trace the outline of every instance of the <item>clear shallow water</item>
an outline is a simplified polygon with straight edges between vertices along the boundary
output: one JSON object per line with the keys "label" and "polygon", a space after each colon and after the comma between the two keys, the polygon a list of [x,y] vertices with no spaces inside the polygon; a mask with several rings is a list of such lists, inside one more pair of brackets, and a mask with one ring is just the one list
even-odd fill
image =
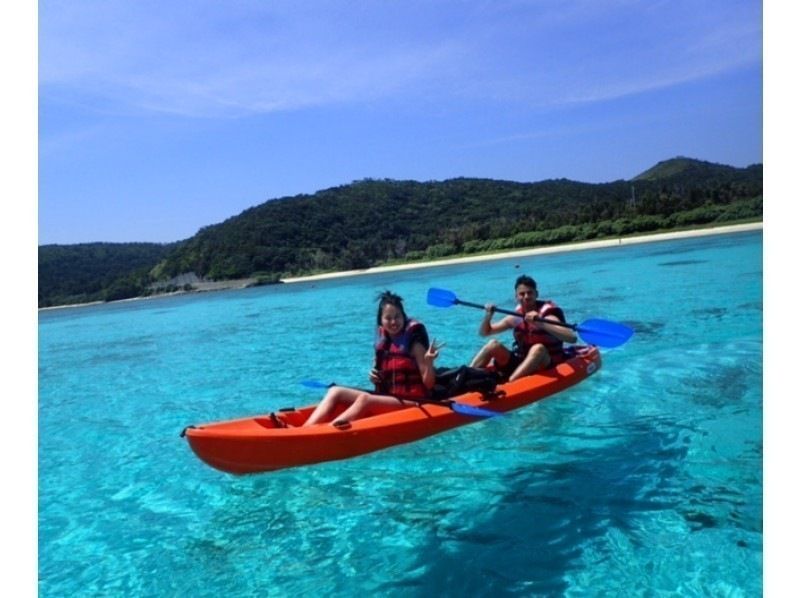
{"label": "clear shallow water", "polygon": [[[39,595],[344,595],[362,591],[401,596],[452,595],[761,595],[762,582],[762,233],[746,233],[315,282],[39,313]],[[596,317],[632,323],[638,333],[624,347],[604,352],[603,370],[575,389],[508,415],[357,459],[240,478],[214,471],[198,461],[178,434],[185,425],[310,404],[320,397],[297,382],[306,378],[364,385],[371,357],[376,293],[388,287],[404,296],[409,313],[424,321],[432,335],[447,342],[438,365],[466,363],[482,342],[475,332],[482,312],[464,306],[443,310],[424,304],[428,286],[452,289],[464,300],[512,305],[514,277],[523,272],[535,276],[543,296],[558,300],[573,323]]]}

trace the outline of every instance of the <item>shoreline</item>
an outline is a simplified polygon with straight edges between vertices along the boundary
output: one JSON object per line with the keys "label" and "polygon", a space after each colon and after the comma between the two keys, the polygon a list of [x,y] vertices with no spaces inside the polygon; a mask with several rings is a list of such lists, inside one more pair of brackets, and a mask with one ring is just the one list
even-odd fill
{"label": "shoreline", "polygon": [[[334,272],[281,279],[280,283],[289,284],[318,281],[390,272],[496,260],[511,258],[595,249],[713,235],[763,230],[763,222],[758,222],[716,227],[624,237],[594,241],[590,241],[469,256],[422,262],[373,267],[365,269]],[[98,301],[38,308],[38,312],[153,299],[204,292],[213,292],[248,288],[254,280],[250,278],[206,283],[208,288],[131,298],[108,302]]]}
{"label": "shoreline", "polygon": [[454,258],[445,258],[441,260],[384,266],[378,266],[366,269],[343,271],[282,279],[281,282],[290,284],[300,282],[314,281],[407,270],[504,259],[510,258],[594,249],[695,237],[763,230],[763,222],[741,224],[654,234],[625,237],[595,241],[589,241],[487,254]]}

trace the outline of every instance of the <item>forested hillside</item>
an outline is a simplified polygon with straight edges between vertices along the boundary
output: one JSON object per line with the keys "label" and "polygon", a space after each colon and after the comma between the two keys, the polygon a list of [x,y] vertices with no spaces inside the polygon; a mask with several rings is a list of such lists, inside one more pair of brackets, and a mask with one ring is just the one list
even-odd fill
{"label": "forested hillside", "polygon": [[[256,277],[272,280],[291,275],[369,267],[386,263],[519,248],[750,219],[762,218],[762,165],[742,169],[684,158],[678,158],[660,163],[631,180],[597,184],[580,183],[564,179],[527,183],[465,178],[436,182],[423,182],[368,179],[306,195],[271,200],[218,224],[205,227],[194,236],[172,246],[159,246],[165,251],[149,262],[142,256],[138,266],[115,272],[123,277],[115,279],[112,268],[103,279],[97,276],[103,268],[89,268],[94,277],[84,270],[93,258],[86,256],[72,264],[61,261],[60,288],[106,293],[105,299],[146,293],[147,283],[193,272],[205,280]],[[63,290],[53,295],[51,281],[43,285],[41,259],[49,253],[46,247],[40,248],[40,303],[52,304],[64,297]]]}
{"label": "forested hillside", "polygon": [[268,201],[220,224],[205,228],[172,252],[158,270],[159,276],[172,276],[189,270],[213,279],[245,277],[257,272],[278,275],[363,268],[396,260],[430,259],[450,255],[572,241],[761,216],[762,166],[741,169],[684,159],[662,163],[633,180],[599,184],[578,183],[564,179],[527,183],[474,179],[457,179],[440,182],[366,180],[304,196]]}
{"label": "forested hillside", "polygon": [[150,270],[175,248],[176,244],[130,243],[90,243],[70,245],[45,245],[38,248],[38,264],[39,307],[94,301],[107,301],[141,295],[150,281]]}

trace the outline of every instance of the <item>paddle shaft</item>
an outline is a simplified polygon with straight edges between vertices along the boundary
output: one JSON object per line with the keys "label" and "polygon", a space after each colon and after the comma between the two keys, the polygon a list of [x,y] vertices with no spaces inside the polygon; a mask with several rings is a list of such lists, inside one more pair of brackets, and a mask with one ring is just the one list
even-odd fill
{"label": "paddle shaft", "polygon": [[[578,330],[577,325],[547,319],[536,316],[533,320],[544,322],[550,325],[568,328],[574,330]],[[481,309],[485,309],[485,305],[464,301],[457,298],[453,301],[457,304]],[[495,307],[494,311],[501,313],[523,318],[523,315],[518,312],[501,308]]]}
{"label": "paddle shaft", "polygon": [[445,406],[453,409],[454,406],[461,407],[465,407],[482,411],[482,409],[473,407],[470,405],[465,405],[451,399],[436,400],[434,399],[398,399],[400,402],[410,402],[420,405],[428,404]]}
{"label": "paddle shaft", "polygon": [[[580,334],[583,340],[588,343],[604,347],[612,348],[617,347],[627,342],[634,333],[633,329],[622,324],[598,319],[591,319],[578,324],[572,324],[535,316],[533,321],[538,321],[548,326],[555,326],[570,329]],[[445,289],[429,288],[427,299],[429,304],[439,307],[450,307],[456,305],[462,305],[485,310],[485,305],[459,300],[453,292]],[[494,311],[520,318],[525,317],[520,312],[494,307]]]}
{"label": "paddle shaft", "polygon": [[[464,408],[477,411],[476,413],[485,411],[487,417],[490,413],[493,415],[497,415],[497,413],[486,410],[469,405],[465,405],[451,399],[436,400],[434,399],[402,398],[394,397],[402,403],[406,402],[413,403],[421,406],[425,404],[438,405],[449,407],[452,410],[458,411],[459,408]],[[364,391],[373,393],[380,392],[378,391]]]}
{"label": "paddle shaft", "polygon": [[[408,402],[421,406],[425,404],[439,405],[448,407],[452,410],[465,415],[488,417],[500,415],[500,413],[460,403],[451,399],[436,400],[434,399],[416,399],[406,398],[402,399],[395,397],[400,403]],[[314,384],[315,387],[328,388],[339,385],[335,383],[326,384]],[[380,392],[366,389],[356,388],[356,390],[372,394]]]}

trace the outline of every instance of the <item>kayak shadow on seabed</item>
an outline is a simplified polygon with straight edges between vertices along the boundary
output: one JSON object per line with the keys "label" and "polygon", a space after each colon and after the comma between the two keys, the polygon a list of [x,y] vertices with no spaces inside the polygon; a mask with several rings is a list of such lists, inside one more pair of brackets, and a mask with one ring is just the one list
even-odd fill
{"label": "kayak shadow on seabed", "polygon": [[[587,544],[615,528],[636,543],[636,518],[647,512],[677,509],[681,511],[686,498],[678,494],[673,479],[679,472],[679,463],[686,457],[687,449],[679,434],[670,435],[642,425],[627,441],[556,462],[536,462],[506,474],[504,482],[508,489],[503,498],[493,505],[489,517],[476,516],[474,527],[440,530],[417,552],[429,563],[423,574],[415,578],[383,584],[379,590],[389,592],[412,587],[423,595],[500,595],[511,594],[560,595],[569,589],[589,591],[593,588],[571,588],[565,578],[571,572],[579,572],[586,566],[580,562]],[[697,512],[687,510],[681,513],[687,522],[697,525]],[[641,579],[642,587],[629,590],[646,590],[648,579]],[[715,525],[709,515],[705,523]],[[468,522],[471,518],[465,515],[461,520]]]}

